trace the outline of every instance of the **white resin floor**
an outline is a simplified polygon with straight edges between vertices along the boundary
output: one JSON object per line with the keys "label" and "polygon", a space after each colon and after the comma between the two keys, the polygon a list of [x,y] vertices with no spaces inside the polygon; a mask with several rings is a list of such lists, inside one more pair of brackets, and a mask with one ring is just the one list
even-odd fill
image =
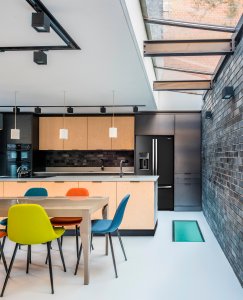
{"label": "white resin floor", "polygon": [[[44,263],[46,255],[46,245],[32,247],[32,262],[29,275],[25,274],[26,258],[26,245],[18,252],[11,276],[5,292],[4,298],[18,300],[66,299],[71,300],[81,299],[98,300],[179,300],[243,300],[243,290],[201,212],[182,213],[178,212],[158,212],[158,227],[155,237],[122,237],[129,261],[125,262],[117,238],[113,238],[119,278],[115,280],[111,256],[104,256],[104,237],[95,237],[93,242],[95,249],[91,255],[91,280],[89,286],[83,286],[82,267],[82,261],[77,276],[73,275],[75,260],[75,239],[71,237],[64,237],[64,255],[66,260],[67,272],[62,271],[61,263],[55,242],[52,249],[55,294],[51,296],[48,267]],[[172,224],[173,219],[182,220],[197,219],[206,242],[202,243],[172,243]],[[12,243],[8,241],[5,250],[6,257],[9,264],[13,247]],[[0,262],[0,284],[2,285],[4,274],[2,262]]]}

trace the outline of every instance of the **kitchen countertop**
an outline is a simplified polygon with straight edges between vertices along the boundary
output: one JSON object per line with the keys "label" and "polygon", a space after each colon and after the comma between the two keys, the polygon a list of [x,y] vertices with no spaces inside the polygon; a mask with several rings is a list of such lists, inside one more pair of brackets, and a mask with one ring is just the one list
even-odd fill
{"label": "kitchen countertop", "polygon": [[71,182],[80,181],[90,181],[97,182],[104,181],[108,182],[125,181],[150,181],[155,182],[158,180],[159,176],[151,176],[127,175],[125,174],[121,179],[119,175],[110,175],[105,176],[95,175],[94,176],[90,175],[76,176],[78,175],[72,176],[53,176],[44,178],[42,177],[20,178],[0,177],[0,182],[4,182],[9,181],[9,182],[24,181],[29,181],[38,182],[42,181],[46,182],[61,181],[73,181]]}

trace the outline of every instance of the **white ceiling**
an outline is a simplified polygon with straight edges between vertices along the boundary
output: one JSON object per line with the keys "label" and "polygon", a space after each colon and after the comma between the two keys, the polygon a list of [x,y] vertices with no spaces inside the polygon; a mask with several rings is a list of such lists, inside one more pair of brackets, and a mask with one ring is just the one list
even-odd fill
{"label": "white ceiling", "polygon": [[[112,104],[112,90],[115,90],[115,104],[131,105],[140,104],[146,104],[145,110],[156,109],[153,95],[134,43],[134,39],[129,29],[120,0],[42,0],[44,4],[76,42],[83,50],[48,51],[48,66],[40,66],[33,63],[33,52],[10,52],[0,53],[0,105],[14,105],[14,91],[18,90],[17,99],[17,105],[63,105],[63,91],[66,91],[66,105],[105,105]],[[33,10],[25,0],[0,0],[0,46],[52,45],[63,45],[63,43],[55,33],[37,33],[31,26],[31,14]],[[50,112],[59,112],[52,109]],[[89,109],[90,113],[96,111]]]}

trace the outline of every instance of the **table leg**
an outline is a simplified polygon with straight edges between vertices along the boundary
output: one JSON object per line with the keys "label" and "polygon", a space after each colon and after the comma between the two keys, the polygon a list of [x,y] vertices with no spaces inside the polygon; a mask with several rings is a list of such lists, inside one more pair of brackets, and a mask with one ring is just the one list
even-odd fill
{"label": "table leg", "polygon": [[84,269],[84,285],[88,285],[90,276],[89,269],[90,249],[91,229],[91,222],[90,213],[85,211],[82,217],[82,221],[80,225],[80,232],[81,240],[83,248]]}
{"label": "table leg", "polygon": [[[103,219],[107,219],[108,217],[108,211],[109,207],[108,204],[104,206],[102,210],[102,213]],[[105,254],[108,255],[108,234],[106,234],[105,237]]]}

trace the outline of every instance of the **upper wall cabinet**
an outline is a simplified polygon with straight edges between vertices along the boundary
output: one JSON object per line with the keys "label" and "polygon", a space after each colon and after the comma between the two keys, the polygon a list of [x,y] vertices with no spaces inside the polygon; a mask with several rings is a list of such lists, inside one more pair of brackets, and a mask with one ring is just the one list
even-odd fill
{"label": "upper wall cabinet", "polygon": [[15,118],[14,114],[6,113],[3,117],[3,131],[1,145],[5,148],[6,144],[16,143],[28,144],[32,144],[32,148],[34,149],[38,149],[38,118],[31,113],[25,113],[17,114],[16,119],[16,128],[20,129],[20,139],[17,140],[11,139],[11,129],[13,129],[15,125]]}
{"label": "upper wall cabinet", "polygon": [[144,114],[140,114],[136,116],[136,135],[174,135],[174,114]]}
{"label": "upper wall cabinet", "polygon": [[60,128],[63,128],[63,118],[61,117],[40,117],[39,120],[39,150],[63,150],[63,140],[59,139],[59,132]]}
{"label": "upper wall cabinet", "polygon": [[[109,129],[112,125],[112,119],[110,116],[98,117],[81,117],[65,117],[64,124],[63,123],[63,117],[39,117],[39,150],[134,150],[134,117],[115,117],[115,126],[118,130],[118,137],[114,139],[109,138]],[[68,129],[68,140],[63,140],[59,139],[59,129],[64,127]]]}
{"label": "upper wall cabinet", "polygon": [[87,128],[88,118],[86,117],[65,117],[65,126],[69,131],[68,139],[64,141],[64,150],[87,150],[88,138],[88,126]]}
{"label": "upper wall cabinet", "polygon": [[109,129],[111,126],[111,117],[89,117],[88,120],[88,150],[101,150],[99,149],[106,150],[111,150],[111,140],[109,137]]}
{"label": "upper wall cabinet", "polygon": [[115,117],[114,122],[114,126],[117,127],[118,137],[116,138],[112,138],[111,140],[112,150],[134,150],[134,117],[126,116],[122,117]]}

